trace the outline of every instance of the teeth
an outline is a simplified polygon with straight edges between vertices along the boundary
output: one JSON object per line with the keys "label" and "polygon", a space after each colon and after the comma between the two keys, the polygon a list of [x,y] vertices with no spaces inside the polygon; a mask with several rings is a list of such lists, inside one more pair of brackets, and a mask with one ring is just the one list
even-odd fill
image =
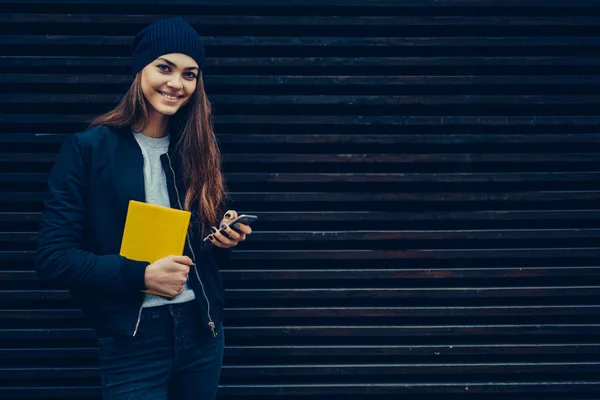
{"label": "teeth", "polygon": [[159,92],[162,96],[170,100],[175,100],[178,98],[175,96],[171,96],[161,92]]}

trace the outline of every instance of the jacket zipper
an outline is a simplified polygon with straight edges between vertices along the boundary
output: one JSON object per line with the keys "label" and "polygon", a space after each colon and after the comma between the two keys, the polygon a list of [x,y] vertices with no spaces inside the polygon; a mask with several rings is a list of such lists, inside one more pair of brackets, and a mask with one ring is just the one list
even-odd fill
{"label": "jacket zipper", "polygon": [[135,337],[136,333],[137,333],[141,318],[141,316],[143,308],[143,300],[141,305],[139,309],[138,316],[135,328],[132,336]]}
{"label": "jacket zipper", "polygon": [[[211,318],[210,309],[210,303],[208,298],[202,281],[199,276],[196,265],[193,268],[196,275],[201,286],[203,295],[206,301],[207,307],[207,314],[209,321],[208,325],[212,332],[214,337],[218,336],[217,335],[215,324]],[[170,154],[166,153],[169,164],[173,177],[173,183],[175,190],[178,203],[181,210],[183,209],[180,199],[179,193],[176,182],[176,175],[172,166],[171,160],[169,155]],[[186,241],[190,250],[192,254],[192,259],[194,264],[196,264],[196,259],[194,251],[189,239],[189,235],[186,236]]]}
{"label": "jacket zipper", "polygon": [[[138,311],[138,315],[136,323],[132,337],[135,337],[137,333],[141,319],[141,318],[143,307],[144,300],[143,299]],[[142,157],[143,162],[142,163],[142,172],[145,164],[145,159],[143,153],[139,147],[139,144],[138,147],[139,151],[140,149],[140,154]],[[145,181],[145,179],[144,174],[142,173],[142,176]]]}

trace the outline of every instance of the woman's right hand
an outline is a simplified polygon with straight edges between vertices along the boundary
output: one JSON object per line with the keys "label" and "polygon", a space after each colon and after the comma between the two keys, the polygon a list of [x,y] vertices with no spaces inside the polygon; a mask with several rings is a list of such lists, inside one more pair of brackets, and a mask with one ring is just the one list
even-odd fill
{"label": "woman's right hand", "polygon": [[145,283],[147,288],[154,291],[173,297],[178,295],[183,292],[183,286],[186,282],[189,273],[190,267],[194,265],[191,259],[186,256],[168,256],[158,260],[148,266],[145,271]]}

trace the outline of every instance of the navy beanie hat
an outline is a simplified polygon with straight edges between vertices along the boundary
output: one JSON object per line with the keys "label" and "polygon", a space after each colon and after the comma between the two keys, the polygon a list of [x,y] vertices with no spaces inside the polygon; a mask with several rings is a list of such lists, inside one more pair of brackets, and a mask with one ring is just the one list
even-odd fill
{"label": "navy beanie hat", "polygon": [[147,26],[135,35],[130,47],[132,74],[134,76],[151,62],[162,55],[172,53],[182,53],[187,55],[194,59],[198,64],[200,70],[204,70],[205,53],[203,43],[195,29],[186,21],[180,17],[155,21]]}

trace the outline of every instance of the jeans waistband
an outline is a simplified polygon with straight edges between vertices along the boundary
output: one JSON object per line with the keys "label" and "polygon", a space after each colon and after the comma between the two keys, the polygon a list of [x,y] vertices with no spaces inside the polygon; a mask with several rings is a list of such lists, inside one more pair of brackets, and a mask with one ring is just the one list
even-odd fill
{"label": "jeans waistband", "polygon": [[180,303],[168,304],[159,306],[143,308],[142,311],[140,321],[146,321],[154,319],[169,318],[175,314],[192,313],[199,313],[199,306],[195,300],[191,300],[186,302]]}

